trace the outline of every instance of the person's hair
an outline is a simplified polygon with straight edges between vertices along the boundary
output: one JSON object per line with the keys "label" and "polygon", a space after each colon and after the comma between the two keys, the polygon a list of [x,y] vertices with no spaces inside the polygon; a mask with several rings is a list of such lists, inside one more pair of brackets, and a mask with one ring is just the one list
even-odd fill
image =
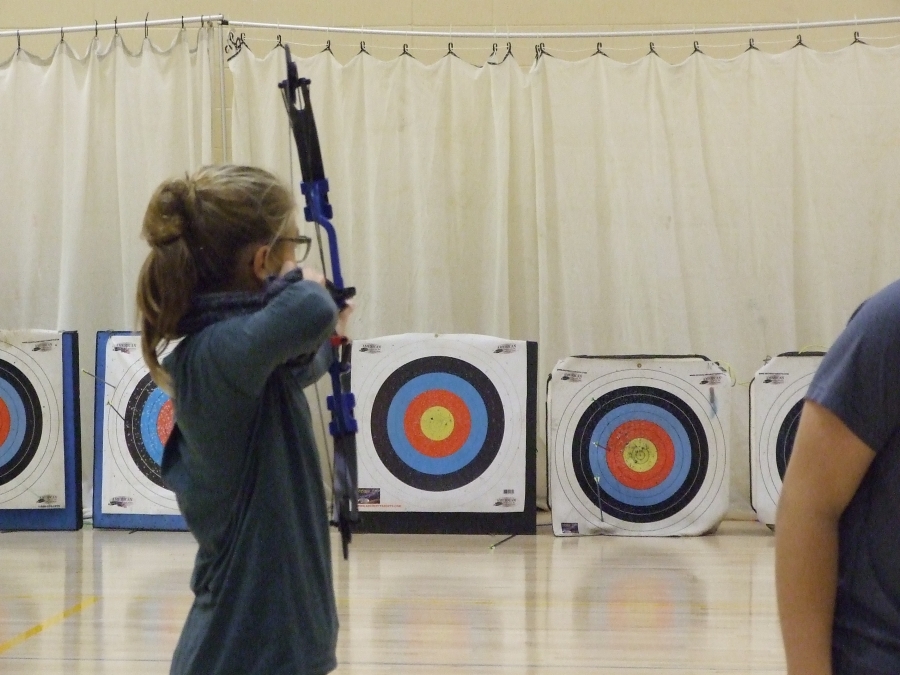
{"label": "person's hair", "polygon": [[159,186],[149,202],[142,226],[142,236],[152,248],[140,271],[137,288],[137,299],[143,356],[156,384],[174,396],[170,378],[159,362],[159,354],[173,340],[181,336],[177,327],[198,294],[227,290],[236,278],[238,254],[249,244],[269,244],[283,232],[293,218],[296,205],[290,190],[276,177],[263,169],[247,166],[219,165],[203,167],[192,175],[166,181]]}

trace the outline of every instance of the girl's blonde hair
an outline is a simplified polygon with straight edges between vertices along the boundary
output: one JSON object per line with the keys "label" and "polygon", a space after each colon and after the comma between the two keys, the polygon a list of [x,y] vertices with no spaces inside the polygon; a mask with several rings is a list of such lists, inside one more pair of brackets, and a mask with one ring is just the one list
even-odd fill
{"label": "girl's blonde hair", "polygon": [[162,183],[151,198],[143,222],[142,235],[152,248],[141,269],[137,289],[137,307],[139,312],[143,355],[154,381],[172,395],[171,380],[160,364],[158,354],[174,339],[181,337],[178,326],[196,295],[228,289],[235,279],[238,254],[252,243],[269,244],[285,230],[294,216],[296,205],[289,189],[271,173],[256,167],[228,165],[206,166],[192,175]]}

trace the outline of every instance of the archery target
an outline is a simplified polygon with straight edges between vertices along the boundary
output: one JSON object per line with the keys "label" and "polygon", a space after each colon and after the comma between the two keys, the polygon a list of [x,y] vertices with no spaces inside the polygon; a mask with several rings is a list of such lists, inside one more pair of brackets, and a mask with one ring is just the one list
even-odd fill
{"label": "archery target", "polygon": [[715,363],[698,358],[673,358],[613,359],[574,357],[559,362],[553,372],[548,389],[548,435],[554,532],[559,535],[595,533],[660,536],[701,534],[714,529],[723,518],[728,505],[727,434],[731,380]]}
{"label": "archery target", "polygon": [[821,353],[781,355],[772,359],[758,371],[751,385],[751,477],[752,481],[751,500],[759,521],[768,525],[774,525],[777,505],[785,472],[791,455],[806,392],[823,357]]}
{"label": "archery target", "polygon": [[525,425],[527,378],[526,343],[472,335],[408,334],[354,344],[354,390],[357,398],[360,428],[359,471],[360,509],[372,511],[413,511],[506,512],[523,511],[525,491]]}
{"label": "archery target", "polygon": [[104,351],[105,358],[102,441],[103,448],[101,504],[103,514],[163,515],[180,516],[174,493],[164,486],[161,476],[161,466],[164,445],[174,426],[174,411],[172,401],[153,381],[140,352],[139,335],[110,335]]}
{"label": "archery target", "polygon": [[64,436],[63,431],[63,372],[62,333],[46,331],[6,331],[0,334],[0,509],[63,509],[66,505]]}

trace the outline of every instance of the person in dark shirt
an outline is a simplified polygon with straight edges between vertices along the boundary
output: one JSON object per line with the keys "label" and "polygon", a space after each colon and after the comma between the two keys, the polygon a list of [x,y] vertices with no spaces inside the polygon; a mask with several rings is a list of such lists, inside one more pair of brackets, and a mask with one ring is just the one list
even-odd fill
{"label": "person in dark shirt", "polygon": [[900,408],[900,282],[895,282],[866,301],[855,313],[822,362],[809,388],[779,502],[776,526],[776,578],[779,610],[789,675],[895,675],[900,672]]}
{"label": "person in dark shirt", "polygon": [[[199,546],[191,582],[195,597],[171,664],[172,675],[322,675],[336,668],[337,615],[333,588],[326,497],[304,389],[325,373],[331,356],[329,340],[335,330],[342,334],[350,310],[339,313],[318,272],[297,267],[295,248],[310,243],[298,234],[292,193],[268,172],[250,166],[205,167],[192,176],[162,183],[150,201],[143,224],[143,235],[152,248],[139,276],[137,300],[141,319],[143,353],[154,380],[174,397],[176,426],[165,447],[161,472]],[[167,343],[183,337],[162,365],[157,356]]]}

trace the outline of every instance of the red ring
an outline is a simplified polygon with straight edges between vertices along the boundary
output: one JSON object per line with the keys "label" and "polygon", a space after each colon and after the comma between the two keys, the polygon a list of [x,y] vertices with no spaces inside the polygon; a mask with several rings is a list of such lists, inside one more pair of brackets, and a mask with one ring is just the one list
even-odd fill
{"label": "red ring", "polygon": [[[442,458],[449,456],[460,450],[470,435],[471,429],[471,419],[468,408],[462,399],[451,391],[435,389],[421,393],[411,401],[404,416],[404,429],[408,440],[413,448],[420,453],[429,457]],[[421,428],[421,419],[425,412],[432,407],[442,407],[450,411],[454,420],[454,429],[445,440],[437,441],[427,438]]]}
{"label": "red ring", "polygon": [[4,401],[0,398],[0,445],[6,442],[11,428],[11,416],[8,407]]}
{"label": "red ring", "polygon": [[[608,467],[614,478],[627,487],[640,490],[652,489],[662,483],[670,473],[674,465],[675,452],[672,440],[662,427],[650,421],[637,419],[625,422],[615,429],[610,436],[606,455]],[[625,448],[633,439],[643,438],[653,443],[657,450],[657,463],[646,472],[636,472],[625,463],[624,454]]]}
{"label": "red ring", "polygon": [[162,444],[165,445],[171,434],[175,423],[174,406],[172,400],[168,399],[161,407],[157,419],[157,433]]}

